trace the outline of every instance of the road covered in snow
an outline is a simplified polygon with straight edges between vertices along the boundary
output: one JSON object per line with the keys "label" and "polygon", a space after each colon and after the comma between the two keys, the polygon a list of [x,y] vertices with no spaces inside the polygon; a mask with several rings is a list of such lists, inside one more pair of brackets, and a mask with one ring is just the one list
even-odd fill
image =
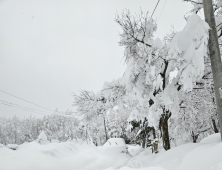
{"label": "road covered in snow", "polygon": [[[173,148],[168,151],[161,151],[157,154],[151,154],[150,149],[143,149],[139,146],[129,146],[129,151],[131,155],[127,153],[114,152],[115,147],[111,148],[112,152],[110,152],[102,147],[97,147],[92,144],[76,144],[71,141],[60,143],[52,143],[41,145],[35,141],[19,145],[17,150],[13,150],[1,145],[0,150],[0,170],[189,170],[222,170],[222,145],[219,134],[215,134],[204,139],[199,143],[194,144],[190,143],[178,146]],[[116,150],[118,152],[120,146]]]}

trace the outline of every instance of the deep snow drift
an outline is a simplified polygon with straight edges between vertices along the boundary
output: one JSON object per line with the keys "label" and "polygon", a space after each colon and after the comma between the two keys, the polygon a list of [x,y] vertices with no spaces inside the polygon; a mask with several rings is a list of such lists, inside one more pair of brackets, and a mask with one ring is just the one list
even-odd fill
{"label": "deep snow drift", "polygon": [[[205,138],[199,143],[193,144],[195,143],[189,143],[182,145],[178,146],[167,151],[163,151],[157,154],[147,154],[147,151],[143,151],[138,155],[132,158],[131,162],[136,162],[136,163],[140,170],[222,170],[222,144],[219,132],[218,134],[214,134],[209,136]],[[124,167],[119,170],[132,170],[132,168]],[[108,170],[114,170],[113,168]]]}
{"label": "deep snow drift", "polygon": [[83,145],[76,144],[72,142],[56,143],[50,143],[45,145],[41,145],[34,141],[32,142],[23,144],[18,147],[18,150],[14,151],[5,147],[0,148],[0,170],[94,170],[105,169],[109,167],[117,168],[122,166],[131,156],[124,154],[119,154],[114,156],[112,155],[104,155],[101,151],[101,147],[96,147],[93,145],[81,144]]}
{"label": "deep snow drift", "polygon": [[220,141],[220,134],[215,134],[203,139],[200,143],[192,144],[194,143],[189,143],[175,147],[167,151],[161,151],[157,154],[151,154],[150,149],[145,149],[145,150],[138,146],[129,146],[129,151],[133,156],[123,153],[103,152],[103,147],[96,147],[93,145],[82,144],[82,145],[71,142],[57,143],[52,143],[41,145],[36,142],[32,142],[19,145],[18,150],[14,151],[5,147],[0,147],[0,170],[52,170],[118,170],[190,170],[222,170],[222,144]]}

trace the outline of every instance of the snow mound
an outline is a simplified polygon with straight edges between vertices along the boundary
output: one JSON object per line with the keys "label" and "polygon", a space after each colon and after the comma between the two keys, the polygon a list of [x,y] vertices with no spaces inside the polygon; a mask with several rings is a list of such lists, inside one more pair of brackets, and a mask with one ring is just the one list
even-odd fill
{"label": "snow mound", "polygon": [[[222,142],[218,143],[190,143],[178,146],[171,149],[167,151],[161,152],[157,154],[151,154],[146,151],[141,152],[132,159],[131,162],[134,161],[137,166],[136,167],[137,169],[133,168],[133,169],[134,170],[221,170],[222,168],[222,151],[221,153],[222,147]],[[129,165],[129,167],[123,167],[118,170],[132,170],[132,169]],[[212,139],[218,139],[218,133],[217,135],[213,135]],[[210,140],[207,142],[215,142],[215,140]]]}
{"label": "snow mound", "polygon": [[141,146],[137,145],[136,146],[130,145],[128,145],[128,152],[133,156],[137,155],[139,153],[144,150]]}
{"label": "snow mound", "polygon": [[213,143],[220,143],[221,142],[221,138],[220,133],[215,133],[217,134],[213,134],[201,140],[200,143],[204,144]]}
{"label": "snow mound", "polygon": [[102,154],[100,149],[91,144],[90,145],[84,144],[76,144],[70,141],[66,142],[58,143],[50,143],[46,145],[40,145],[35,141],[29,143],[25,143],[21,145],[19,145],[18,150],[14,151],[6,147],[0,149],[0,159],[1,161],[0,166],[0,170],[45,170],[62,170],[60,169],[69,170],[102,170],[110,167],[114,167],[114,169],[120,168],[127,160],[131,157],[126,154],[120,154],[114,155],[106,154]]}

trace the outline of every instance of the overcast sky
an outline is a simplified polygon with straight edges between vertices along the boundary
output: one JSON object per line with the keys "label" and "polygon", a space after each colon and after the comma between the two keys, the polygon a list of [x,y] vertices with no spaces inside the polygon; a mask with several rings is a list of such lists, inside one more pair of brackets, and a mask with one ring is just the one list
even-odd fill
{"label": "overcast sky", "polygon": [[[105,81],[109,81],[122,76],[125,68],[123,61],[123,48],[118,45],[120,28],[114,21],[115,15],[125,9],[129,9],[132,14],[139,11],[140,7],[144,12],[149,11],[150,16],[153,11],[158,0],[18,0],[0,0],[0,106],[0,117],[8,117],[15,115],[22,117],[31,115],[41,118],[42,114],[35,113],[8,106],[2,104],[2,100],[22,106],[39,110],[43,110],[50,114],[50,111],[45,110],[1,92],[3,91],[54,111],[57,107],[60,111],[71,110],[75,110],[72,105],[73,100],[72,93],[77,93],[81,89],[99,91],[102,87]],[[185,22],[183,17],[191,8],[191,4],[177,0],[161,0],[153,16],[157,20],[158,28],[155,36],[162,38],[166,33],[170,32],[172,24],[178,31],[184,28]]]}

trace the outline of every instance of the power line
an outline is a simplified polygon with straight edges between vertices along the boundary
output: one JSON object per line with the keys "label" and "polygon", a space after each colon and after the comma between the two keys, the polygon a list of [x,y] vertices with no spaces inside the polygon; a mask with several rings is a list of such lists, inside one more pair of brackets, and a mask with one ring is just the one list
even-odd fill
{"label": "power line", "polygon": [[21,106],[21,105],[10,102],[3,100],[0,99],[0,104],[4,104],[3,105],[19,109],[27,111],[34,112],[40,114],[53,115],[51,114],[56,115],[67,117],[73,117],[73,115],[69,115],[63,114],[57,111],[53,111],[53,113],[45,112],[47,111],[38,110],[33,108],[29,108],[24,106]]}
{"label": "power line", "polygon": [[40,107],[49,111],[55,112],[53,110],[46,108],[37,104],[31,102],[27,100],[21,98],[14,95],[1,90],[0,91],[2,92],[9,95],[24,101],[34,105]]}
{"label": "power line", "polygon": [[166,0],[164,1],[164,5],[163,6],[159,17],[158,20],[158,22],[160,18],[162,13],[165,6]]}
{"label": "power line", "polygon": [[158,1],[153,12],[151,16],[152,17],[158,5],[160,0],[158,0]]}
{"label": "power line", "polygon": [[[27,100],[23,99],[19,97],[9,93],[2,90],[0,90],[0,92],[2,92],[9,95],[24,101],[26,102],[34,105],[47,110],[54,113],[55,114],[65,116],[66,116],[68,117],[69,116],[62,113],[55,110],[55,111],[52,110],[47,108],[34,103]],[[20,106],[25,108],[28,109],[26,107],[22,106]],[[34,112],[38,111],[40,111],[35,109],[36,111]],[[17,107],[15,106],[10,106],[13,107]],[[7,105],[9,104],[5,104],[3,105]],[[41,111],[39,112],[43,112],[45,111]],[[14,104],[12,103],[11,103],[12,105]],[[9,101],[8,103],[10,103]],[[14,105],[16,105],[15,103]]]}
{"label": "power line", "polygon": [[7,106],[19,109],[32,112],[40,114],[44,114],[44,113],[33,111],[28,109],[16,107],[12,105],[4,104],[6,103],[0,103],[2,104],[6,106]]}
{"label": "power line", "polygon": [[39,110],[32,108],[30,108],[23,106],[13,103],[3,100],[0,99],[0,103],[6,106],[13,107],[19,109],[26,110],[24,111],[29,111],[41,114],[51,114],[51,113]]}

